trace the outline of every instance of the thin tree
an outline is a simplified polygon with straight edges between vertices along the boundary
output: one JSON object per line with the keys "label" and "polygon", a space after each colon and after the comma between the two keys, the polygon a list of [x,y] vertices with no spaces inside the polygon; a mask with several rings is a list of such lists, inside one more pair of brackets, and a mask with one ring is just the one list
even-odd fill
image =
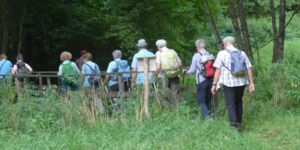
{"label": "thin tree", "polygon": [[22,49],[23,37],[23,26],[25,19],[26,13],[26,9],[27,1],[25,1],[24,4],[22,13],[19,26],[19,38],[17,52],[20,53],[21,53]]}
{"label": "thin tree", "polygon": [[277,56],[277,44],[278,38],[277,34],[278,35],[276,20],[276,13],[274,4],[274,0],[270,0],[270,6],[272,22],[273,38],[273,57],[272,61],[274,62],[274,60],[278,59],[276,58]]}
{"label": "thin tree", "polygon": [[274,3],[274,0],[270,0],[270,4],[272,21],[273,35],[274,39],[273,52],[273,58],[272,62],[274,63],[279,62],[282,60],[283,60],[284,54],[284,42],[285,38],[286,20],[286,0],[280,0],[279,11],[279,26],[277,31],[276,20],[276,15]]}
{"label": "thin tree", "polygon": [[254,59],[253,56],[252,49],[250,41],[250,35],[248,30],[248,26],[246,16],[244,9],[243,0],[238,0],[238,12],[241,26],[241,30],[243,38],[242,37],[243,42],[243,46],[245,51],[249,57],[253,60]]}
{"label": "thin tree", "polygon": [[209,19],[211,29],[215,38],[215,40],[219,49],[221,50],[224,49],[224,46],[219,32],[216,25],[215,20],[213,16],[212,12],[210,8],[208,0],[202,0],[204,5],[206,9],[206,13],[208,17],[208,21]]}
{"label": "thin tree", "polygon": [[229,9],[231,21],[232,21],[233,29],[234,32],[236,37],[236,41],[238,48],[245,48],[243,47],[243,43],[242,39],[240,26],[239,24],[237,12],[235,7],[234,2],[233,0],[228,0]]}

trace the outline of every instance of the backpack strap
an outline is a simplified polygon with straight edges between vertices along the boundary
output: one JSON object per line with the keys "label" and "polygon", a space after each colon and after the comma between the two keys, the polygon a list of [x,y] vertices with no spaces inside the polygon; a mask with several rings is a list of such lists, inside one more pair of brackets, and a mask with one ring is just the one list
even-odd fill
{"label": "backpack strap", "polygon": [[96,68],[95,70],[96,66],[96,64],[94,69],[87,63],[86,64],[92,71],[96,71]]}
{"label": "backpack strap", "polygon": [[[7,61],[6,59],[2,64],[0,68],[0,72],[1,71],[4,65]],[[1,75],[4,80],[5,76],[6,75]]]}
{"label": "backpack strap", "polygon": [[[119,70],[119,62],[116,60],[113,61],[116,63],[116,67],[117,71],[116,72],[120,71]],[[122,61],[121,59],[120,61]]]}
{"label": "backpack strap", "polygon": [[6,59],[2,64],[0,68],[0,72],[1,71],[4,65],[7,61]]}

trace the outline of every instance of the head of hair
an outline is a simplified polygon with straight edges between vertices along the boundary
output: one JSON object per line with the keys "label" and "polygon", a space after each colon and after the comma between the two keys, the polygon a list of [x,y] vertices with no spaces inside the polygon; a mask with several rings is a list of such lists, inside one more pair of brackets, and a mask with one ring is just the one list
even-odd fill
{"label": "head of hair", "polygon": [[7,58],[6,54],[2,53],[4,54],[0,54],[0,60],[7,59]]}
{"label": "head of hair", "polygon": [[66,51],[65,51],[61,53],[60,58],[61,61],[70,60],[72,59],[72,54],[70,52]]}
{"label": "head of hair", "polygon": [[89,52],[86,50],[81,50],[80,53],[82,55],[86,54],[87,53]]}
{"label": "head of hair", "polygon": [[22,54],[18,54],[16,57],[16,60],[19,61],[23,61],[23,55]]}
{"label": "head of hair", "polygon": [[235,42],[235,38],[231,36],[228,36],[224,38],[223,41],[224,45],[226,43],[234,44]]}
{"label": "head of hair", "polygon": [[83,59],[88,60],[92,60],[93,57],[91,53],[86,53],[83,55]]}
{"label": "head of hair", "polygon": [[160,39],[156,41],[156,46],[159,48],[167,47],[167,41],[163,39]]}
{"label": "head of hair", "polygon": [[113,58],[116,59],[123,57],[122,56],[122,54],[120,50],[114,50],[112,54]]}
{"label": "head of hair", "polygon": [[195,41],[195,46],[198,48],[204,48],[206,46],[205,41],[204,39],[199,39]]}

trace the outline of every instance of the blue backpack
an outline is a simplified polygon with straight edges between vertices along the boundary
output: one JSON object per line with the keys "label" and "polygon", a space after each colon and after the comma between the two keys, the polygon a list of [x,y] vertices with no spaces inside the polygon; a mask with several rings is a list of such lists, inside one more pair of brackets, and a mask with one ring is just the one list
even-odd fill
{"label": "blue backpack", "polygon": [[[130,77],[130,72],[129,74],[130,68],[128,64],[128,61],[126,60],[115,60],[115,62],[117,65],[117,66],[113,71],[113,72],[120,73],[122,74],[122,78],[125,80],[128,80]],[[111,79],[115,81],[118,81],[118,77],[117,75],[113,75]]]}
{"label": "blue backpack", "polygon": [[238,77],[245,77],[246,75],[246,71],[247,71],[245,59],[243,55],[242,56],[242,52],[241,50],[233,51],[226,49],[226,50],[231,56],[231,64],[230,68],[224,65],[226,69],[227,68],[230,71],[233,76]]}

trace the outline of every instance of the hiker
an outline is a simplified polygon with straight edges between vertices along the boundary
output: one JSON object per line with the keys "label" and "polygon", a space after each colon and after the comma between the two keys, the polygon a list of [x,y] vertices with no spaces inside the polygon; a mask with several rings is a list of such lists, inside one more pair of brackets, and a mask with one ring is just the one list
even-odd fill
{"label": "hiker", "polygon": [[255,89],[252,73],[252,67],[251,63],[248,58],[244,52],[234,47],[235,38],[228,36],[223,39],[225,49],[219,52],[213,66],[216,68],[214,79],[211,90],[212,94],[216,94],[216,92],[222,84],[223,88],[225,97],[225,101],[228,113],[230,124],[235,130],[239,131],[241,130],[241,126],[243,115],[243,102],[242,100],[244,92],[245,86],[249,83],[249,91],[251,96]]}
{"label": "hiker", "polygon": [[69,88],[70,89],[73,91],[77,90],[79,86],[79,76],[80,72],[77,66],[74,62],[71,61],[72,57],[72,54],[69,52],[65,51],[61,53],[60,58],[60,59],[62,62],[59,67],[58,76],[60,76],[61,87],[60,88],[62,92],[66,92]]}
{"label": "hiker", "polygon": [[100,71],[99,66],[94,62],[92,60],[93,57],[91,53],[87,53],[83,55],[84,63],[82,67],[81,73],[84,75],[83,86],[84,91],[86,95],[89,99],[91,101],[88,101],[89,106],[96,106],[96,107],[100,113],[103,113],[104,111],[104,107],[103,102],[100,98],[99,94],[97,93],[95,89],[99,88],[101,80]]}
{"label": "hiker", "polygon": [[[177,54],[174,50],[167,48],[167,42],[163,39],[159,39],[161,40],[157,40],[156,43],[157,49],[161,52],[158,52],[159,56],[158,54],[156,58],[157,68],[157,72],[162,72],[167,79],[167,84],[168,88],[170,88],[173,93],[176,93],[176,96],[179,92],[179,82],[180,84],[179,74],[181,73],[181,69],[182,65],[181,61]],[[177,98],[172,98],[172,102],[173,104],[177,104]]]}
{"label": "hiker", "polygon": [[[119,76],[121,75],[124,80],[124,90],[127,91],[128,91],[130,86],[129,85],[130,80],[129,82],[130,74],[130,68],[127,60],[121,60],[122,54],[120,50],[114,50],[112,54],[114,60],[109,63],[108,67],[106,72],[107,74],[105,78],[105,82],[109,81],[108,86],[109,84],[109,90],[112,91],[119,91],[118,80],[119,82]],[[120,75],[114,74],[112,73],[120,73]],[[126,73],[121,73],[124,72]]]}
{"label": "hiker", "polygon": [[27,78],[23,76],[26,76],[32,73],[33,69],[32,70],[31,66],[24,62],[23,56],[22,54],[18,54],[16,58],[16,64],[13,66],[12,71],[13,76],[15,76],[15,83],[17,90],[19,94],[21,93],[21,89],[24,87],[24,83],[26,79]]}
{"label": "hiker", "polygon": [[87,53],[89,52],[86,50],[81,50],[80,53],[81,56],[76,60],[76,64],[80,71],[81,69],[82,71],[82,67],[84,63],[84,60],[83,56]]}
{"label": "hiker", "polygon": [[5,54],[1,54],[0,57],[0,85],[4,84],[5,83],[5,79],[9,79],[11,77],[9,77],[11,73],[12,68],[12,64],[8,59],[7,61],[7,56]]}
{"label": "hiker", "polygon": [[84,63],[82,67],[81,73],[86,76],[84,76],[83,84],[83,88],[86,90],[92,87],[94,88],[98,88],[100,84],[100,70],[98,65],[92,61],[92,55],[91,53],[87,53],[83,55]]}
{"label": "hiker", "polygon": [[[133,87],[135,84],[140,85],[144,84],[144,73],[135,73],[137,72],[138,64],[138,58],[151,57],[155,57],[155,55],[147,49],[148,44],[147,43],[145,39],[140,39],[136,45],[138,52],[134,55],[133,60],[131,65],[132,69],[132,73],[131,84]],[[150,82],[152,80],[152,76],[150,73],[149,78]]]}
{"label": "hiker", "polygon": [[212,97],[211,90],[212,81],[214,74],[213,62],[214,56],[209,53],[205,48],[205,41],[202,39],[198,39],[195,43],[196,48],[197,52],[194,55],[192,59],[192,63],[188,71],[187,70],[187,75],[196,74],[197,100],[198,104],[202,111],[202,115],[203,115],[205,119],[209,119],[211,116],[211,101]]}

